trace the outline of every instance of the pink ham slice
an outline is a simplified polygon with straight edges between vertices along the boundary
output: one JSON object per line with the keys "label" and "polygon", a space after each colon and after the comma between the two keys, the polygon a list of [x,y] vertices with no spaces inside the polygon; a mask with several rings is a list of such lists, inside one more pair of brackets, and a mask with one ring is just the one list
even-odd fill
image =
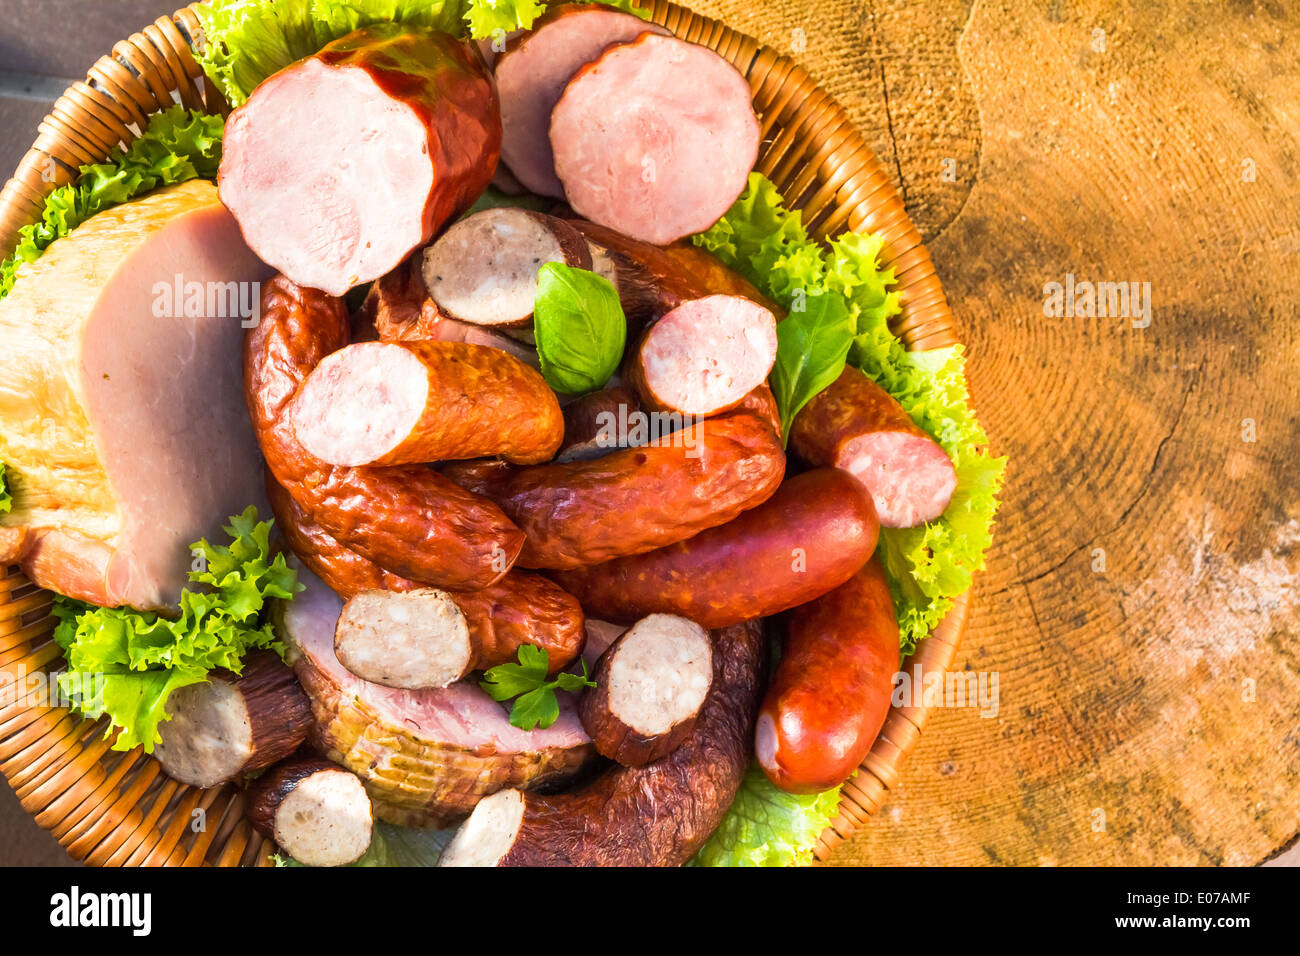
{"label": "pink ham slice", "polygon": [[554,159],[548,135],[552,111],[572,76],[584,65],[596,59],[611,45],[626,42],[648,32],[667,34],[665,29],[633,15],[600,6],[567,4],[550,9],[520,40],[513,42],[495,64],[495,77],[501,102],[503,133],[501,157],[519,182],[534,193],[564,199],[564,189],[554,170]]}
{"label": "pink ham slice", "polygon": [[28,576],[44,587],[96,604],[161,610],[176,603],[192,563],[189,546],[203,536],[219,539],[225,518],[253,504],[268,514],[260,478],[261,458],[244,406],[240,355],[245,321],[255,321],[261,283],[271,272],[249,251],[211,183],[192,180],[96,215],[21,271],[12,293],[0,303],[0,460],[6,463],[15,498],[13,512],[0,516],[4,538],[11,539],[6,561],[21,561]]}
{"label": "pink ham slice", "polygon": [[357,773],[366,784],[381,819],[405,825],[442,825],[469,812],[480,798],[505,787],[527,787],[560,781],[576,773],[593,754],[590,740],[581,727],[571,695],[560,693],[561,717],[549,728],[524,731],[510,725],[507,710],[468,680],[441,689],[401,690],[367,682],[350,673],[338,660],[334,652],[335,630],[342,608],[341,598],[295,560],[294,565],[307,589],[280,610],[281,634],[291,646],[295,669],[312,702],[317,723],[311,741],[324,755]]}
{"label": "pink ham slice", "polygon": [[220,180],[221,197],[239,222],[248,245],[295,283],[337,296],[391,271],[443,224],[469,206],[488,184],[497,162],[501,127],[493,89],[480,55],[469,46],[437,31],[406,32],[391,23],[359,30],[267,79],[227,122]]}
{"label": "pink ham slice", "polygon": [[707,48],[672,37],[644,33],[635,41],[613,47],[573,76],[552,112],[550,134],[556,172],[570,205],[580,216],[639,240],[664,245],[714,225],[742,192],[759,153],[760,130],[747,81],[732,65]]}

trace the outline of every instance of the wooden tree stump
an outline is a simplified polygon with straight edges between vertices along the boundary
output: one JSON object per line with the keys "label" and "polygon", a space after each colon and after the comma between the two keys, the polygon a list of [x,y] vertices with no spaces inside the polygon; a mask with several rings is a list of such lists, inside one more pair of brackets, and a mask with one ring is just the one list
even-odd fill
{"label": "wooden tree stump", "polygon": [[[851,113],[898,179],[969,341],[972,393],[996,450],[1011,457],[996,541],[978,586],[957,667],[998,675],[999,705],[995,718],[969,708],[936,711],[892,801],[831,862],[843,864],[1254,864],[1291,840],[1300,828],[1300,610],[1295,581],[1300,569],[1300,344],[1295,290],[1300,287],[1300,117],[1295,110],[1294,48],[1300,23],[1285,3],[1206,5],[1173,11],[1149,4],[898,2],[821,3],[702,0],[692,6],[797,57]],[[1077,282],[1150,283],[1150,321],[1121,315],[1044,316],[1045,286]]]}

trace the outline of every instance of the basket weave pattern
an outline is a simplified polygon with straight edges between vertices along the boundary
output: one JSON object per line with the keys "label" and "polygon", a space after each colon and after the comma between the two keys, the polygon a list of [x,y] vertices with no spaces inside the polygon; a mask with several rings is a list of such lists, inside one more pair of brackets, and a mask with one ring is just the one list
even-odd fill
{"label": "basket weave pattern", "polygon": [[[105,721],[81,720],[62,708],[34,704],[21,689],[61,666],[61,655],[52,640],[51,595],[30,583],[17,568],[0,569],[0,767],[23,805],[75,858],[93,865],[268,865],[273,846],[244,820],[242,796],[233,785],[204,791],[174,782],[141,749],[119,754],[104,737]],[[653,19],[680,37],[710,47],[735,65],[748,79],[762,124],[763,146],[757,169],[773,180],[815,234],[826,238],[847,230],[878,233],[884,240],[883,263],[895,266],[904,308],[891,327],[910,350],[923,350],[957,343],[955,324],[929,256],[885,170],[839,106],[798,65],[744,35],[665,0],[652,0]],[[199,32],[196,3],[119,43],[59,99],[39,128],[38,138],[0,195],[0,255],[15,247],[20,228],[39,219],[45,195],[74,178],[80,165],[102,161],[133,140],[152,114],[179,102],[190,108],[226,113],[229,108],[215,88],[205,85],[189,44]],[[893,707],[871,754],[844,790],[837,818],[818,840],[817,857],[823,860],[879,807],[925,725],[926,707]],[[912,661],[941,674],[951,666],[966,618],[966,597],[919,647]]]}

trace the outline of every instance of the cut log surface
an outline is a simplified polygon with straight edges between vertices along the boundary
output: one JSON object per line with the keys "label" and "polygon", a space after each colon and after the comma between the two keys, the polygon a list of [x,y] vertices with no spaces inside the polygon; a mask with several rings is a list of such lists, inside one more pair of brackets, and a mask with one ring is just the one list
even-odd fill
{"label": "cut log surface", "polygon": [[[805,0],[698,0],[691,6],[794,56],[843,104],[891,173],[924,237],[969,347],[971,393],[997,453],[1011,456],[994,545],[977,585],[955,668],[967,678],[998,679],[998,709],[938,707],[882,809],[830,857],[831,864],[1255,864],[1289,842],[1300,829],[1300,609],[1295,582],[1300,569],[1300,334],[1294,290],[1300,282],[1300,196],[1295,189],[1300,123],[1292,107],[1299,20],[1273,5],[1038,4],[911,1],[810,6]],[[1150,325],[1120,316],[1044,316],[1045,285],[1083,282],[1150,283]]]}

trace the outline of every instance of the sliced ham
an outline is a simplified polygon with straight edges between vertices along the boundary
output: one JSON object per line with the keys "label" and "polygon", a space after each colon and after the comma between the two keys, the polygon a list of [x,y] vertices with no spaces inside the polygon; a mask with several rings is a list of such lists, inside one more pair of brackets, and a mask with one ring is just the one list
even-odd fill
{"label": "sliced ham", "polygon": [[353,675],[338,661],[334,649],[336,627],[343,603],[326,585],[295,561],[306,590],[280,609],[281,636],[290,644],[299,678],[312,701],[316,722],[311,742],[324,755],[361,776],[382,820],[405,825],[442,825],[469,812],[482,797],[505,787],[528,787],[561,782],[579,771],[594,752],[569,695],[560,693],[561,717],[549,728],[524,731],[510,725],[507,709],[487,696],[474,682],[461,682],[442,689],[402,690],[370,683]]}
{"label": "sliced ham", "polygon": [[556,172],[571,207],[583,217],[637,239],[662,245],[711,227],[741,194],[758,156],[760,130],[747,81],[731,64],[707,48],[672,37],[644,33],[635,41],[613,47],[573,76],[552,112],[550,134]]}
{"label": "sliced ham", "polygon": [[44,587],[94,604],[159,610],[176,604],[191,564],[190,543],[218,535],[227,517],[255,503],[266,514],[260,474],[261,458],[243,403],[240,353],[245,317],[256,321],[261,282],[272,274],[243,244],[236,225],[210,183],[192,180],[96,215],[22,269],[11,294],[0,303],[0,451],[14,495],[13,511],[0,517],[10,541],[9,560],[21,560],[28,576]]}
{"label": "sliced ham", "polygon": [[481,57],[470,47],[439,31],[406,31],[396,24],[381,24],[356,31],[265,80],[227,122],[220,178],[221,197],[239,222],[249,246],[296,284],[337,295],[386,274],[432,238],[438,228],[468,207],[488,185],[496,165],[501,132],[495,92]]}
{"label": "sliced ham", "polygon": [[500,98],[503,129],[501,157],[518,181],[534,193],[564,199],[564,188],[555,173],[549,134],[551,113],[570,79],[581,67],[599,57],[609,46],[628,41],[648,32],[668,35],[666,29],[627,13],[596,5],[566,4],[552,8],[496,60],[495,77]]}

